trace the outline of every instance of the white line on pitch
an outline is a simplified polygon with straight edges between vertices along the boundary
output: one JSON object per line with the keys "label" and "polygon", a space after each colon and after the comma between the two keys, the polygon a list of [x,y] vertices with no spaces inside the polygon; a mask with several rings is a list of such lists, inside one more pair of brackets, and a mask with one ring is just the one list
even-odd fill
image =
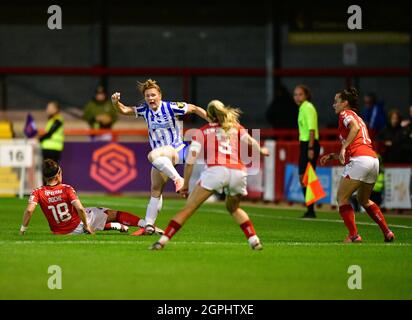
{"label": "white line on pitch", "polygon": [[[307,222],[318,222],[337,223],[342,224],[343,220],[315,218],[317,219],[305,219],[292,217],[288,217],[273,215],[265,215],[254,212],[250,210],[248,212],[249,215],[254,216],[261,218],[266,218],[280,220],[289,220]],[[131,205],[125,205],[120,203],[116,201],[109,201],[106,200],[102,201],[97,201],[99,206],[104,205],[111,205],[127,207],[146,208],[146,205],[137,204]],[[228,214],[227,211],[219,209],[211,209],[203,208],[200,210],[215,213],[219,213]],[[390,227],[408,229],[412,229],[412,226],[394,224],[390,224]],[[376,226],[376,224],[368,222],[357,221],[356,223],[359,225],[372,226]],[[178,206],[172,206],[169,204],[163,207],[168,209],[172,208],[181,208],[181,206],[177,207]],[[92,203],[93,201],[85,200],[84,203]],[[267,208],[264,209],[267,210]]]}
{"label": "white line on pitch", "polygon": [[[256,213],[249,211],[248,210],[248,214],[253,217],[253,216],[261,218],[266,218],[280,220],[290,220],[306,222],[321,222],[338,223],[342,224],[343,222],[342,220],[330,219],[323,219],[319,218],[311,219],[305,219],[292,217],[288,217],[273,215],[265,215]],[[223,210],[215,209],[208,209],[207,211],[209,212],[223,214],[221,213],[227,214],[227,211]],[[412,229],[412,226],[390,224],[390,227],[402,228],[407,229]],[[372,226],[376,226],[376,224],[374,223],[365,222],[357,221],[356,224],[361,225]]]}
{"label": "white line on pitch", "polygon": [[[0,241],[0,245],[4,245],[17,244],[21,245],[28,244],[54,245],[65,244],[99,244],[103,245],[108,244],[129,244],[143,246],[147,246],[148,242],[131,241],[133,240],[128,241],[102,240],[103,241],[95,240],[77,240],[58,241],[48,240],[37,240],[7,241],[3,240]],[[339,242],[269,242],[264,244],[264,246],[352,246],[370,246],[383,247],[381,246],[390,247],[408,247],[412,246],[412,243],[363,243],[352,245],[354,244],[347,244]],[[191,244],[210,245],[224,245],[247,246],[247,242],[228,242],[206,241],[173,241],[169,244],[176,245],[187,245]]]}

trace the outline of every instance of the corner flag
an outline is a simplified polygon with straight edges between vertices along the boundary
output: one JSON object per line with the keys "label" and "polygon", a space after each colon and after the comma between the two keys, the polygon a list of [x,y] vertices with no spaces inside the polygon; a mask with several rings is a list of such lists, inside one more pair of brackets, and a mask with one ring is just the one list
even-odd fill
{"label": "corner flag", "polygon": [[312,204],[315,202],[325,197],[326,195],[318,178],[310,162],[308,162],[303,178],[303,184],[305,185],[306,189],[305,201],[307,206],[308,205]]}
{"label": "corner flag", "polygon": [[38,131],[36,127],[36,125],[34,119],[30,113],[27,115],[26,122],[24,128],[24,134],[25,134],[27,138],[31,138],[37,135]]}

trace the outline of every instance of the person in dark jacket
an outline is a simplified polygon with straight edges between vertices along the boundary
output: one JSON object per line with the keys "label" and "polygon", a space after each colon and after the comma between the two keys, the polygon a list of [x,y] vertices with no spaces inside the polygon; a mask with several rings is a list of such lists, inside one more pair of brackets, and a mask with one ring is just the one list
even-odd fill
{"label": "person in dark jacket", "polygon": [[382,142],[384,146],[384,150],[383,159],[385,163],[403,163],[405,155],[403,151],[405,150],[407,138],[407,134],[406,129],[401,126],[402,116],[399,110],[393,108],[388,115],[388,124],[382,131],[378,136],[377,139]]}
{"label": "person in dark jacket", "polygon": [[364,108],[362,112],[361,116],[365,123],[368,129],[370,138],[373,140],[381,131],[385,127],[386,123],[386,115],[382,103],[378,102],[375,93],[369,93],[364,96]]}

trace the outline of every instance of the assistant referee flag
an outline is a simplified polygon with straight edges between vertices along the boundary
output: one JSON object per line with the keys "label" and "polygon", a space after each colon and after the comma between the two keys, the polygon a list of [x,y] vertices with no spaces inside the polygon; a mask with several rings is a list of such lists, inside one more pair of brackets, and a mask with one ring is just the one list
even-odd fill
{"label": "assistant referee flag", "polygon": [[306,189],[305,201],[306,205],[309,205],[325,197],[326,195],[318,178],[310,162],[308,162],[303,178],[303,184],[305,185]]}

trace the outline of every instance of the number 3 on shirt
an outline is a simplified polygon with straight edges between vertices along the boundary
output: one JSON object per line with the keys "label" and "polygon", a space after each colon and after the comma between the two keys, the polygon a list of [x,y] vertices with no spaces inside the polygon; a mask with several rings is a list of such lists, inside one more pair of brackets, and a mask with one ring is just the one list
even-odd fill
{"label": "number 3 on shirt", "polygon": [[55,206],[48,206],[48,209],[50,209],[57,224],[58,223],[67,221],[71,219],[71,215],[70,215],[67,203],[61,203]]}
{"label": "number 3 on shirt", "polygon": [[216,131],[216,135],[218,142],[218,151],[223,154],[227,155],[231,155],[232,153],[232,148],[230,144],[230,139],[226,139],[226,135],[225,138],[219,130],[217,133]]}

